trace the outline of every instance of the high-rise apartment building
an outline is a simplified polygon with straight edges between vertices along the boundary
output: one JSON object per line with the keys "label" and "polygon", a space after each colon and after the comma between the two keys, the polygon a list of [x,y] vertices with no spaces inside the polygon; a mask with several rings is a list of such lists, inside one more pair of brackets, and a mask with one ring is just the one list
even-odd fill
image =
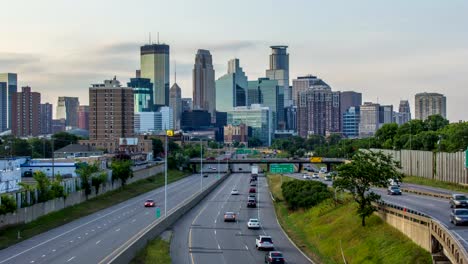
{"label": "high-rise apartment building", "polygon": [[382,125],[386,124],[395,122],[394,121],[393,116],[393,105],[380,105],[379,110],[379,129]]}
{"label": "high-rise apartment building", "polygon": [[297,116],[297,128],[299,136],[304,137],[314,134],[326,136],[332,133],[337,133],[341,132],[340,99],[340,92],[333,92],[329,86],[325,87],[313,88],[299,93],[298,111]]}
{"label": "high-rise apartment building", "polygon": [[78,128],[85,130],[89,130],[89,106],[85,105],[80,105],[78,109]]}
{"label": "high-rise apartment building", "polygon": [[255,81],[248,81],[248,105],[256,104],[260,104],[265,107],[269,107],[273,117],[272,124],[274,130],[284,130],[286,126],[284,119],[284,91],[283,86],[278,85],[278,81],[267,78],[260,78]]}
{"label": "high-rise apartment building", "polygon": [[229,111],[238,106],[246,106],[247,102],[247,97],[248,81],[247,77],[239,65],[239,59],[233,59],[228,62],[228,70],[226,74],[216,80],[216,111]]}
{"label": "high-rise apartment building", "polygon": [[150,81],[153,85],[153,98],[156,109],[162,106],[169,106],[170,68],[169,60],[170,50],[169,45],[163,44],[149,44],[140,47],[141,57],[141,65],[140,74],[142,78],[150,79]]}
{"label": "high-rise apartment building", "polygon": [[12,121],[12,98],[14,93],[17,92],[17,73],[0,73],[0,132],[7,131],[5,130],[11,129]]}
{"label": "high-rise apartment building", "polygon": [[360,106],[360,112],[359,135],[360,138],[370,137],[374,135],[376,131],[380,128],[380,106],[381,105],[369,102],[365,102],[364,104]]}
{"label": "high-rise apartment building", "polygon": [[410,121],[411,119],[411,113],[410,106],[408,100],[401,100],[399,104],[399,111],[394,113],[394,122],[398,124],[398,125],[402,125]]}
{"label": "high-rise apartment building", "polygon": [[182,105],[182,112],[185,112],[193,110],[193,99],[191,98],[183,98],[181,99]]}
{"label": "high-rise apartment building", "polygon": [[88,144],[92,146],[107,149],[108,152],[113,153],[119,148],[119,140],[122,138],[134,137],[134,111],[133,88],[121,87],[120,83],[115,77],[111,80],[105,80],[103,84],[94,84],[89,89],[89,140],[81,142],[84,144]]}
{"label": "high-rise apartment building", "polygon": [[343,114],[351,107],[358,107],[363,104],[362,103],[362,93],[357,92],[353,91],[342,91],[341,94],[340,100],[341,114]]}
{"label": "high-rise apartment building", "polygon": [[181,89],[178,84],[175,81],[170,90],[170,102],[169,106],[172,108],[173,112],[173,123],[174,129],[180,129],[180,123],[182,111],[182,106]]}
{"label": "high-rise apartment building", "polygon": [[423,93],[419,93],[415,95],[415,119],[426,120],[429,116],[438,114],[445,118],[446,118],[446,98],[443,94],[435,93],[429,93],[425,92]]}
{"label": "high-rise apartment building", "polygon": [[344,136],[348,138],[355,138],[359,137],[359,133],[360,113],[360,108],[358,105],[357,107],[351,106],[343,113],[342,123],[342,127],[343,135]]}
{"label": "high-rise apartment building", "polygon": [[289,84],[289,55],[287,52],[287,46],[281,45],[271,46],[272,52],[270,55],[269,68],[266,72],[266,77],[272,80],[277,80],[279,86],[283,87],[284,99],[283,103],[284,107],[288,107],[288,106],[292,105],[292,93]]}
{"label": "high-rise apartment building", "polygon": [[148,112],[156,110],[154,104],[154,100],[153,85],[149,78],[143,78],[138,77],[134,78],[131,78],[127,85],[128,87],[133,88],[134,98],[134,112]]}
{"label": "high-rise apartment building", "polygon": [[309,89],[318,88],[325,88],[330,86],[322,80],[312,75],[304,75],[306,76],[301,76],[296,79],[293,79],[292,92],[292,98],[293,104],[297,106],[298,104],[298,97],[300,93]]}
{"label": "high-rise apartment building", "polygon": [[40,104],[40,113],[41,123],[40,121],[41,129],[41,134],[45,135],[52,134],[52,129],[53,109],[53,105],[49,103],[44,103],[46,104]]}
{"label": "high-rise apartment building", "polygon": [[223,138],[224,140],[224,144],[232,145],[235,142],[243,143],[243,144],[247,145],[248,139],[248,133],[249,127],[246,125],[241,123],[241,124],[235,126],[231,125],[228,125],[224,126],[223,132],[224,136]]}
{"label": "high-rise apartment building", "polygon": [[41,126],[40,122],[41,120],[40,115],[41,111],[40,100],[41,95],[37,92],[32,92],[30,87],[26,86],[27,87],[22,87],[22,92],[15,92],[12,96],[12,134],[18,137],[37,136],[41,134]]}
{"label": "high-rise apartment building", "polygon": [[77,128],[78,126],[78,108],[80,104],[79,102],[79,98],[77,97],[58,97],[58,102],[56,112],[56,118],[59,119],[65,119],[67,129]]}
{"label": "high-rise apartment building", "polygon": [[194,67],[193,72],[193,109],[200,110],[204,110],[208,111],[211,115],[211,123],[216,123],[216,101],[215,78],[215,72],[213,67],[212,56],[208,50],[199,49],[196,54]]}
{"label": "high-rise apartment building", "polygon": [[260,139],[264,145],[269,146],[271,145],[272,136],[274,131],[273,120],[273,116],[272,112],[269,107],[265,107],[258,104],[253,104],[249,106],[236,107],[231,111],[227,111],[227,124],[237,126],[241,124],[251,127],[252,131],[252,136]]}

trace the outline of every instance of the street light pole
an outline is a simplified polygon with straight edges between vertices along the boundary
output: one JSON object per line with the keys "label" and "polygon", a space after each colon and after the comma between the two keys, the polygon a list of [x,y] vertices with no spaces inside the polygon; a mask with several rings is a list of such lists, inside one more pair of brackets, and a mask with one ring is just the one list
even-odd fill
{"label": "street light pole", "polygon": [[201,178],[200,183],[201,183],[200,187],[201,187],[200,191],[204,190],[203,189],[203,161],[202,163],[203,157],[203,151],[202,140],[200,136],[200,180]]}
{"label": "street light pole", "polygon": [[164,217],[168,216],[167,215],[167,164],[168,146],[168,138],[167,133],[166,131],[165,140],[165,176],[165,180],[164,197]]}

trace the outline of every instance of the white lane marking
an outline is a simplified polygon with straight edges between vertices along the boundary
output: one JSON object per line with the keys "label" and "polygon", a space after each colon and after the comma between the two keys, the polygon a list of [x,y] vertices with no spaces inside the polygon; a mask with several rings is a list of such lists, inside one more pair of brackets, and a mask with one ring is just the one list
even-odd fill
{"label": "white lane marking", "polygon": [[119,228],[114,231],[118,232],[120,231],[120,228]]}
{"label": "white lane marking", "polygon": [[81,239],[80,235],[78,238],[79,239]]}
{"label": "white lane marking", "polygon": [[130,222],[134,223],[136,220],[137,219],[134,219]]}
{"label": "white lane marking", "polygon": [[102,241],[100,240],[98,240],[95,244],[97,245],[98,244]]}
{"label": "white lane marking", "polygon": [[33,260],[31,261],[30,262],[30,263],[34,263],[36,261]]}
{"label": "white lane marking", "polygon": [[96,230],[93,229],[90,231],[94,232]]}
{"label": "white lane marking", "polygon": [[52,252],[55,252],[56,250],[57,249],[53,249]]}
{"label": "white lane marking", "polygon": [[73,243],[73,240],[70,240],[72,241],[68,241],[71,243]]}
{"label": "white lane marking", "polygon": [[99,226],[96,228],[100,229],[102,227]]}
{"label": "white lane marking", "polygon": [[88,233],[85,233],[85,235],[88,235]]}
{"label": "white lane marking", "polygon": [[44,258],[46,255],[45,254],[40,257]]}
{"label": "white lane marking", "polygon": [[150,212],[146,212],[145,215],[148,215],[149,213]]}
{"label": "white lane marking", "polygon": [[247,251],[248,250],[249,250],[248,246],[246,245],[244,245]]}
{"label": "white lane marking", "polygon": [[215,219],[214,221],[215,225],[217,223],[217,219]]}
{"label": "white lane marking", "polygon": [[216,235],[216,230],[214,230],[214,234]]}
{"label": "white lane marking", "polygon": [[220,251],[220,245],[218,244],[217,246]]}
{"label": "white lane marking", "polygon": [[76,257],[74,256],[69,259],[66,261],[68,262],[74,259]]}

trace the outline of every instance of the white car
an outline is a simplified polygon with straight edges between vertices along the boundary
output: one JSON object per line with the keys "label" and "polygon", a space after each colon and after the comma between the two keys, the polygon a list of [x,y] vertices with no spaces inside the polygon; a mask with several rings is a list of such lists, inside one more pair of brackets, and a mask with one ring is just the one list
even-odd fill
{"label": "white car", "polygon": [[249,229],[259,229],[260,227],[260,221],[259,223],[258,219],[251,218],[247,223],[248,230]]}
{"label": "white car", "polygon": [[257,250],[261,250],[264,249],[268,250],[272,250],[274,249],[274,245],[271,237],[269,236],[259,235],[256,239],[256,246]]}
{"label": "white car", "polygon": [[319,174],[318,173],[314,173],[312,176],[313,179],[318,179],[319,178]]}
{"label": "white car", "polygon": [[236,189],[234,189],[231,191],[231,195],[239,195],[239,191]]}
{"label": "white car", "polygon": [[304,174],[303,177],[303,179],[311,179],[311,178],[308,174]]}

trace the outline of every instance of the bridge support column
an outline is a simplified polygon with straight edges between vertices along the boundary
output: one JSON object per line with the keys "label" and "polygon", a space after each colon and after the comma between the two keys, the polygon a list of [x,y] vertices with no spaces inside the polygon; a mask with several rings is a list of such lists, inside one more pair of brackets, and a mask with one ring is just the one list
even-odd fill
{"label": "bridge support column", "polygon": [[192,164],[192,172],[193,174],[197,173],[197,164]]}
{"label": "bridge support column", "polygon": [[327,172],[330,172],[331,170],[331,163],[326,163],[327,168]]}
{"label": "bridge support column", "polygon": [[303,164],[301,163],[299,163],[298,166],[298,172],[300,173],[301,172],[303,168]]}

